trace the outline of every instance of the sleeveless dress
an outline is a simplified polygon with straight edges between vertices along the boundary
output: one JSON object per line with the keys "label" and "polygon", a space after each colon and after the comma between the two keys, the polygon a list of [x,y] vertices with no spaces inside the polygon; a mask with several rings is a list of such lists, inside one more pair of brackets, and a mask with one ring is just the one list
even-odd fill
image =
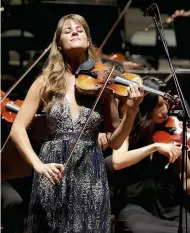
{"label": "sleeveless dress", "polygon": [[[99,127],[102,120],[102,109],[100,105],[93,113],[79,141],[76,146],[73,154],[65,170],[59,185],[52,185],[45,176],[40,176],[35,173],[33,183],[27,228],[27,233],[106,233],[110,232],[110,213],[109,192],[103,156],[98,144],[98,139]],[[80,113],[78,119],[73,121],[70,111],[70,104],[65,97],[63,105],[54,104],[47,114],[48,136],[40,151],[39,157],[43,163],[65,163],[84,124],[90,112],[90,108],[83,106],[80,109]]]}

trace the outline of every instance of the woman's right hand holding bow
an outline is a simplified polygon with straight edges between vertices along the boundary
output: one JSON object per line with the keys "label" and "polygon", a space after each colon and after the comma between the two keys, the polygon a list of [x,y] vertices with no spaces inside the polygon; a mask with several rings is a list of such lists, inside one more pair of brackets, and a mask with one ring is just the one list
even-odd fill
{"label": "woman's right hand holding bow", "polygon": [[55,185],[55,183],[59,184],[62,177],[62,175],[64,171],[64,166],[63,164],[53,163],[46,163],[48,164],[41,163],[39,167],[34,170],[39,174],[39,175],[43,177],[43,176],[47,177],[47,178],[50,182],[51,183]]}

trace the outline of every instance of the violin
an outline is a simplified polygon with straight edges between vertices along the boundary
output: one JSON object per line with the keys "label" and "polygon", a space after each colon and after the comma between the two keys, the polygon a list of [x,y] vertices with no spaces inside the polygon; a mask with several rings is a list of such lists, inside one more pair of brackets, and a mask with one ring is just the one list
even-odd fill
{"label": "violin", "polygon": [[[13,101],[8,98],[5,98],[1,103],[1,112],[2,118],[6,120],[7,122],[12,123],[13,123],[16,117],[16,115],[18,112],[23,102],[22,100],[17,100]],[[5,94],[1,89],[1,97],[2,99],[5,95]]]}
{"label": "violin", "polygon": [[[23,101],[18,99],[13,101],[8,98],[5,98],[1,103],[1,111],[2,119],[9,123],[13,123],[20,108],[23,103]],[[35,114],[34,122],[39,121],[36,119],[42,118],[43,115],[39,114]],[[5,94],[1,89],[1,100],[5,95]]]}
{"label": "violin", "polygon": [[[6,141],[1,150],[1,162],[2,168],[1,177],[2,181],[7,181],[5,180],[20,178],[32,176],[32,169],[28,163],[23,159],[9,135]],[[9,123],[13,123],[16,117],[17,112],[18,112],[21,105],[22,105],[23,101],[19,100],[12,101],[8,98],[5,98],[1,103],[1,112],[2,118],[6,120],[5,121]],[[1,100],[5,95],[5,94],[1,89]]]}
{"label": "violin", "polygon": [[[85,94],[93,95],[98,93],[99,89],[103,87],[109,73],[109,68],[107,64],[97,63],[96,64],[93,60],[89,60],[85,62],[84,62],[79,68],[76,73],[76,87],[79,92]],[[134,80],[137,79],[142,79],[139,75],[132,73],[126,73],[120,74],[112,72],[112,77],[111,77],[106,87],[107,88],[111,90],[115,97],[123,101],[126,101],[128,97],[128,86],[131,84],[135,84],[140,85]],[[167,93],[157,90],[154,89],[150,87],[144,85],[142,86],[145,91],[159,95],[167,99],[172,102],[176,102],[176,98],[175,98]]]}
{"label": "violin", "polygon": [[[13,101],[8,98],[6,98],[2,101],[1,106],[1,111],[2,119],[9,123],[13,123],[20,108],[23,102],[22,100],[17,100]],[[31,130],[32,137],[35,141],[39,143],[42,139],[43,140],[46,134],[46,127],[45,114],[35,114],[35,116],[28,129],[30,132]],[[5,94],[1,89],[1,99]],[[43,128],[43,131],[39,130]]]}
{"label": "violin", "polygon": [[102,58],[108,59],[109,60],[122,62],[127,61],[126,58],[123,54],[119,53],[112,53],[108,55],[106,54],[102,54]]}
{"label": "violin", "polygon": [[[154,142],[169,143],[176,143],[180,145],[182,144],[182,134],[183,130],[181,122],[176,118],[178,117],[173,116],[169,116],[168,119],[165,124],[163,128],[163,130],[156,131],[153,136],[153,138]],[[188,129],[187,132],[187,143],[188,151],[190,151],[190,129]]]}

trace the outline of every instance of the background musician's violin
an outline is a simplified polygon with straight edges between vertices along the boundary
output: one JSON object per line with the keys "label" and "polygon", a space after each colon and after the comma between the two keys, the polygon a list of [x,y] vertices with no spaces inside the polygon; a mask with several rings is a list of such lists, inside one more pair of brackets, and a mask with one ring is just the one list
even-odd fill
{"label": "background musician's violin", "polygon": [[107,54],[103,54],[101,55],[103,59],[104,59],[104,58],[109,60],[122,62],[127,61],[126,57],[121,53],[112,53],[108,55]]}
{"label": "background musician's violin", "polygon": [[[23,159],[9,135],[8,137],[1,149],[1,180],[4,181],[19,178],[27,177],[32,175],[32,169],[30,165]],[[40,149],[42,141],[43,141],[46,135],[46,125],[45,116],[40,114],[35,116],[27,132],[31,141],[32,146],[36,153],[38,153]],[[23,102],[22,100],[17,100],[13,101],[8,98],[5,98],[1,103],[1,113],[2,117],[5,121],[5,123],[13,123],[20,108]],[[2,90],[1,93],[1,99],[5,94]]]}
{"label": "background musician's violin", "polygon": [[[13,123],[20,108],[23,103],[23,101],[21,100],[10,100],[9,98],[5,98],[1,103],[1,111],[2,119],[9,123]],[[36,114],[34,120],[35,125],[38,120],[38,119],[42,118],[40,119],[44,118],[44,115],[40,114]],[[1,90],[1,98],[4,97],[5,93]]]}
{"label": "background musician's violin", "polygon": [[[13,101],[8,98],[5,98],[1,103],[1,112],[2,118],[6,120],[7,122],[12,123],[13,123],[16,117],[16,115],[20,108],[23,102],[22,100],[17,100]],[[5,94],[1,89],[1,100],[5,95]]]}
{"label": "background musician's violin", "polygon": [[[182,134],[183,130],[181,122],[176,118],[178,117],[173,116],[169,116],[169,117],[162,130],[156,131],[153,136],[154,143],[155,142],[167,143],[171,143],[173,142],[178,144],[182,144]],[[187,132],[187,140],[188,152],[190,149],[190,129],[188,129]]]}
{"label": "background musician's violin", "polygon": [[[3,119],[8,123],[13,123],[20,108],[23,102],[22,100],[17,100],[13,101],[8,98],[6,98],[2,101],[1,106],[1,111],[2,119]],[[43,140],[46,134],[46,125],[45,114],[36,114],[28,129],[31,132],[33,140],[39,143],[39,142]],[[3,97],[5,93],[1,90],[1,98]],[[39,130],[42,129],[44,130]]]}

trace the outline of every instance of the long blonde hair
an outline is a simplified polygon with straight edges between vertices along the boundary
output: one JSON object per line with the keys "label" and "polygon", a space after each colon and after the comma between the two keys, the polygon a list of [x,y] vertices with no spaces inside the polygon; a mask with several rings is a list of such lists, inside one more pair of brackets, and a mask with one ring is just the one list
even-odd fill
{"label": "long blonde hair", "polygon": [[52,104],[52,100],[54,96],[59,100],[61,97],[62,99],[65,94],[66,86],[66,84],[64,76],[65,72],[69,70],[69,65],[65,62],[64,57],[62,53],[63,52],[58,49],[60,43],[60,39],[62,32],[62,30],[66,20],[71,19],[75,21],[76,21],[82,25],[86,33],[87,37],[89,41],[89,47],[87,48],[86,55],[86,59],[92,59],[96,61],[100,61],[96,53],[96,49],[91,40],[90,31],[89,27],[85,19],[81,16],[77,14],[70,14],[61,18],[59,22],[56,30],[54,36],[51,46],[50,53],[47,61],[47,65],[45,67],[42,72],[42,76],[44,79],[44,85],[41,91],[41,98],[44,105],[44,111],[48,111],[51,108]]}

